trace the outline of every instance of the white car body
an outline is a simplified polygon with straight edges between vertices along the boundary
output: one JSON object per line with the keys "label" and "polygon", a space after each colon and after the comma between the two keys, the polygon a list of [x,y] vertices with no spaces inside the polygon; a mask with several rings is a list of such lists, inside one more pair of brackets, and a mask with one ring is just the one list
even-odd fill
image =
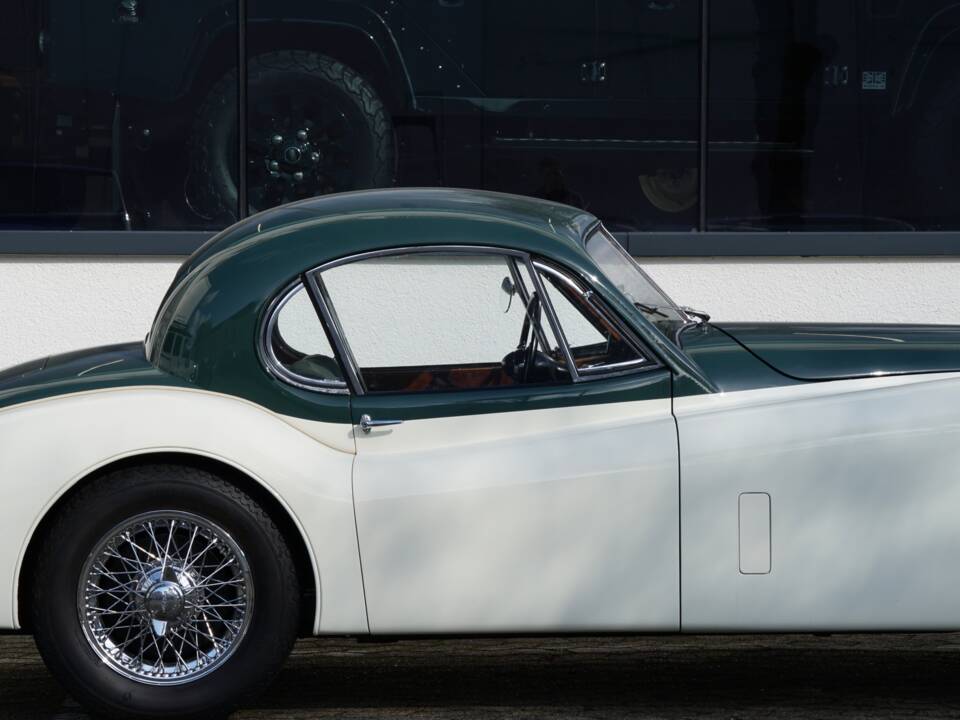
{"label": "white car body", "polygon": [[[315,634],[481,633],[485,632],[945,630],[960,628],[960,581],[948,570],[960,552],[957,469],[960,465],[960,374],[938,374],[850,380],[699,396],[669,400],[418,420],[362,436],[354,427],[282,416],[243,400],[204,391],[143,387],[90,391],[29,402],[0,411],[0,475],[7,490],[0,508],[0,628],[19,629],[18,594],[22,563],[33,533],[58,498],[90,473],[123,457],[161,453],[197,454],[234,466],[276,496],[301,532],[314,566],[318,597]],[[769,495],[768,546],[742,547],[741,496],[744,492]],[[742,557],[752,552],[769,553],[769,572],[743,572]]]}

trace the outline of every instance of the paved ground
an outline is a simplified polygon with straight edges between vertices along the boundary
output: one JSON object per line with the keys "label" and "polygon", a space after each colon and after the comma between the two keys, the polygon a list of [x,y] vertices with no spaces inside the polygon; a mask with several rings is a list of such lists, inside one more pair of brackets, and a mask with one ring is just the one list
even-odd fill
{"label": "paved ground", "polygon": [[[683,638],[668,637],[442,641],[412,641],[375,645],[342,640],[302,640],[274,688],[255,706],[236,713],[235,720],[325,718],[632,718],[905,718],[960,717],[960,634],[864,636],[782,636]],[[30,638],[0,637],[0,717],[80,720],[86,717],[46,673]]]}

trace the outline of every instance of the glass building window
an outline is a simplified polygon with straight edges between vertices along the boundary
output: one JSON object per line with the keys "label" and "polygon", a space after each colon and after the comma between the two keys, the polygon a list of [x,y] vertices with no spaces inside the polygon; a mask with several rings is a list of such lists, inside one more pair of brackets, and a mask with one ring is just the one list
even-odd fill
{"label": "glass building window", "polygon": [[[237,158],[226,133],[214,138],[204,132],[206,119],[199,109],[212,104],[227,104],[236,87],[237,29],[235,1],[199,0],[190,3],[84,0],[15,0],[4,4],[4,19],[0,27],[0,146],[0,227],[26,229],[153,230],[218,229],[238,218],[236,205],[222,196],[214,214],[203,202],[213,164],[226,173]],[[216,144],[230,148],[218,156]]]}
{"label": "glass building window", "polygon": [[[0,231],[24,244],[22,230],[216,231],[247,215],[285,202],[336,192],[390,186],[445,186],[498,190],[563,202],[592,212],[619,235],[652,231],[821,231],[863,233],[960,229],[955,199],[960,191],[960,91],[955,70],[960,54],[960,6],[946,0],[907,3],[900,0],[453,0],[197,0],[191,3],[133,0],[8,0],[0,33]],[[724,254],[724,236],[710,236],[710,253]]]}
{"label": "glass building window", "polygon": [[860,231],[939,230],[960,228],[960,214],[954,201],[960,188],[960,145],[956,131],[960,115],[960,89],[954,73],[960,52],[960,10],[949,2],[907,3],[888,0],[865,2],[826,0],[733,0],[711,4],[709,44],[708,230],[841,230]]}

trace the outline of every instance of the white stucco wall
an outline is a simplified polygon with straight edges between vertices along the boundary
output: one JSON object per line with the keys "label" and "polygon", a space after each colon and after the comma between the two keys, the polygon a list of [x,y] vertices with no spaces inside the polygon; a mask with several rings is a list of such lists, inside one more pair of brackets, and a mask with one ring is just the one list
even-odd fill
{"label": "white stucco wall", "polygon": [[[640,260],[654,278],[680,304],[688,304],[712,313],[717,320],[780,320],[960,323],[960,259],[743,259],[672,259]],[[7,257],[0,259],[0,367],[45,355],[88,346],[143,338],[157,306],[179,263],[170,259]]]}

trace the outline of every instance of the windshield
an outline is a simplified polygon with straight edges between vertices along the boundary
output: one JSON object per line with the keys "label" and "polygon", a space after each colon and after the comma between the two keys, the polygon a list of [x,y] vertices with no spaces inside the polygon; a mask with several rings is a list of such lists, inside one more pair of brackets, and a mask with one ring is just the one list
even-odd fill
{"label": "windshield", "polygon": [[675,341],[678,330],[691,321],[648,276],[618,242],[608,234],[604,228],[600,227],[586,241],[586,250],[609,280],[619,289],[621,293],[641,311],[652,324],[671,340]]}

